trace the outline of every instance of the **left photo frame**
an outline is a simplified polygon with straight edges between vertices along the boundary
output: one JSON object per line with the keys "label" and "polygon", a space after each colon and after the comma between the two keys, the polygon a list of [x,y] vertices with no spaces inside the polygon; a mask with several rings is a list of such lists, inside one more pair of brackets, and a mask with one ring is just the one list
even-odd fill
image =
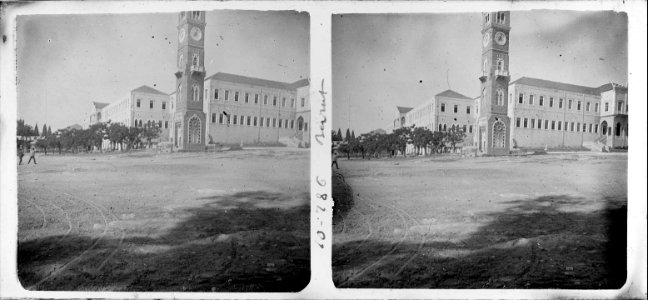
{"label": "left photo frame", "polygon": [[17,15],[16,20],[16,123],[17,278],[24,289],[31,291],[229,292],[299,292],[310,282],[310,77],[309,13],[292,11],[211,10],[180,10],[166,13]]}

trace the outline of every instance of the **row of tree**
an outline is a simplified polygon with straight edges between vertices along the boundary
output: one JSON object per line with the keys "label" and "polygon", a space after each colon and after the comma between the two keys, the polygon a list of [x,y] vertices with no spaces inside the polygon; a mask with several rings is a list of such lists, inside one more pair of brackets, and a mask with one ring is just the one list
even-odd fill
{"label": "row of tree", "polygon": [[17,136],[25,138],[26,137],[44,137],[48,135],[52,134],[51,127],[43,124],[41,132],[38,128],[39,128],[37,123],[34,127],[24,123],[26,122],[22,119],[17,119]]}
{"label": "row of tree", "polygon": [[[58,152],[67,151],[75,153],[82,151],[88,152],[98,148],[103,153],[103,145],[105,140],[108,140],[110,144],[109,150],[122,150],[139,149],[152,146],[152,142],[159,137],[161,130],[156,124],[142,127],[129,127],[119,123],[108,123],[96,123],[85,129],[81,129],[69,128],[58,130],[52,134],[48,128],[47,134],[36,139],[35,146],[41,149],[46,153],[48,149],[58,149]],[[19,120],[18,134],[20,137],[21,130],[26,131],[21,125]]]}
{"label": "row of tree", "polygon": [[337,133],[334,131],[332,131],[332,141],[335,142],[340,142],[345,141],[347,142],[351,140],[355,140],[355,135],[354,131],[350,131],[347,127],[346,134],[343,138],[342,133],[340,127],[337,132]]}
{"label": "row of tree", "polygon": [[350,159],[351,155],[357,156],[361,155],[362,158],[379,157],[387,156],[392,157],[400,154],[406,157],[408,145],[412,145],[413,149],[412,153],[416,155],[429,155],[433,153],[437,153],[454,152],[458,143],[462,143],[466,135],[460,128],[456,128],[445,131],[432,131],[426,128],[412,126],[395,129],[392,133],[385,133],[376,131],[360,135],[358,138],[350,138],[339,143],[337,150],[345,155]]}

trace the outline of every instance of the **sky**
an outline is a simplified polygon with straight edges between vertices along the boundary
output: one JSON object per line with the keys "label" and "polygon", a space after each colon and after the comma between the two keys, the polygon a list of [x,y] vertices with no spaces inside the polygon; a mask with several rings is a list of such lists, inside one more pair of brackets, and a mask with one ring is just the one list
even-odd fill
{"label": "sky", "polygon": [[[481,13],[463,14],[377,14],[335,15],[332,21],[332,53],[333,129],[342,128],[343,133],[349,126],[357,135],[381,128],[385,129],[397,113],[396,106],[414,107],[444,91],[450,89],[472,98],[479,96],[481,62]],[[627,15],[610,11],[594,12],[556,11],[544,10],[511,12],[511,25],[509,54],[511,81],[523,76],[594,87],[611,82],[626,84],[628,68],[627,47],[628,42]]]}
{"label": "sky", "polygon": [[[110,103],[123,98],[132,90],[145,84],[166,93],[172,93],[175,85],[178,14],[111,14],[107,15],[43,15],[21,16],[17,17],[18,116],[31,126],[38,124],[40,130],[45,122],[54,131],[76,123],[80,124],[89,112],[93,101]],[[286,11],[265,12],[245,11],[211,11],[206,14],[205,45],[205,68],[208,76],[218,72],[223,72],[285,82],[292,82],[309,77],[309,14]]]}

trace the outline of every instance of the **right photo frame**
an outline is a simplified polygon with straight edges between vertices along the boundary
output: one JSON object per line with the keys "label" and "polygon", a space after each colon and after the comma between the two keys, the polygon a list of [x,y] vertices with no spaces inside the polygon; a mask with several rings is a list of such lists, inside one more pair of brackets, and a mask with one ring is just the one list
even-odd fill
{"label": "right photo frame", "polygon": [[628,129],[628,14],[612,11],[531,10],[441,14],[333,14],[332,19],[332,87],[333,91],[332,154],[334,212],[332,260],[333,281],[337,288],[454,289],[620,289],[627,279]]}

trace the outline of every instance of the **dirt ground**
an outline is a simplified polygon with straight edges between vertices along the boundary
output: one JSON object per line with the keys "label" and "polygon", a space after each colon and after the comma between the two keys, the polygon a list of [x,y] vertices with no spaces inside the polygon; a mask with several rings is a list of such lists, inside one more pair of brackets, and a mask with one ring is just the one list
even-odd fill
{"label": "dirt ground", "polygon": [[462,158],[452,156],[383,160],[339,160],[340,169],[334,177],[334,199],[344,199],[344,193],[353,192],[352,206],[334,220],[333,272],[336,287],[347,288],[522,288],[591,289],[621,288],[626,277],[627,153],[556,153],[535,156]]}
{"label": "dirt ground", "polygon": [[310,277],[309,208],[309,149],[266,148],[214,153],[179,153],[167,154],[145,153],[62,156],[56,155],[38,156],[38,165],[18,165],[19,193],[18,274],[23,287],[32,290],[144,291],[299,291],[307,285]]}

